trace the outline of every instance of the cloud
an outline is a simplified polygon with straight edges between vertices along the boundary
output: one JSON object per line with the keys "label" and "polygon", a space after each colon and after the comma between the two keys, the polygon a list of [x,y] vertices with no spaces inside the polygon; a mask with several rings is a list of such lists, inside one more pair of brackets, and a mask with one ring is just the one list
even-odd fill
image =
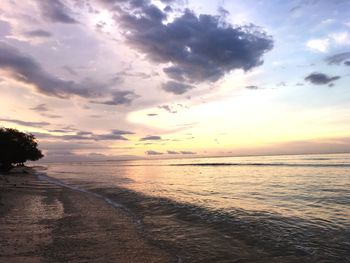
{"label": "cloud", "polygon": [[101,140],[124,140],[124,141],[128,140],[128,139],[121,135],[115,134],[104,134],[100,135],[96,135],[92,136],[93,138],[93,140],[98,140],[96,141]]}
{"label": "cloud", "polygon": [[179,151],[173,151],[169,150],[168,149],[167,154],[174,155],[178,154],[187,155],[196,154],[196,152],[188,151],[183,151],[177,152]]}
{"label": "cloud", "polygon": [[313,84],[319,85],[323,85],[328,84],[336,80],[340,79],[340,76],[337,76],[331,77],[325,74],[321,73],[312,73],[306,77],[305,76],[305,80],[310,82]]}
{"label": "cloud", "polygon": [[[45,156],[41,161],[46,162],[71,162],[92,161],[115,160],[129,160],[138,159],[139,157],[131,155],[120,155],[116,156],[112,155],[107,155],[97,152],[92,152],[88,154],[75,153],[75,149],[68,149],[70,150],[57,148],[53,149],[44,150]],[[79,146],[78,149],[79,151]]]}
{"label": "cloud", "polygon": [[330,36],[334,41],[336,44],[341,45],[349,45],[350,43],[350,37],[348,32],[346,31],[342,32],[339,32],[331,34]]}
{"label": "cloud", "polygon": [[44,30],[38,29],[36,30],[34,30],[25,32],[25,35],[30,37],[41,38],[49,38],[53,35],[49,32]]}
{"label": "cloud", "polygon": [[159,136],[147,136],[142,138],[141,137],[140,141],[148,141],[159,140],[163,139]]}
{"label": "cloud", "polygon": [[49,111],[49,110],[46,105],[47,104],[40,104],[30,109],[38,112],[45,112]]}
{"label": "cloud", "polygon": [[73,81],[65,80],[54,76],[45,71],[34,59],[21,53],[19,50],[5,43],[0,41],[0,68],[9,74],[9,76],[23,83],[33,85],[37,91],[48,96],[52,96],[62,98],[68,98],[74,95],[86,98],[99,98],[109,96],[113,97],[109,100],[103,101],[92,101],[95,103],[110,105],[129,105],[132,101],[138,97],[133,91],[126,91],[110,90],[110,84],[106,83],[100,83],[93,81],[90,79],[85,79],[79,83]]}
{"label": "cloud", "polygon": [[162,88],[163,90],[177,95],[181,95],[181,94],[185,93],[191,89],[195,88],[194,87],[194,86],[177,82],[173,81],[169,81],[165,83],[163,83]]}
{"label": "cloud", "polygon": [[134,132],[121,130],[119,130],[115,129],[111,131],[112,134],[117,135],[130,135],[135,134]]}
{"label": "cloud", "polygon": [[325,38],[313,39],[307,41],[306,46],[311,49],[324,53],[328,51],[331,45],[334,46],[345,46],[350,44],[350,36],[348,32],[344,31],[345,32],[338,32],[330,34],[326,37]]}
{"label": "cloud", "polygon": [[[223,17],[202,14],[198,16],[192,11],[187,9],[179,16],[174,18],[171,22],[165,23],[167,14],[148,1],[129,1],[124,5],[115,6],[116,13],[115,19],[125,31],[125,36],[128,42],[132,47],[145,54],[149,60],[157,63],[172,64],[163,70],[168,77],[178,82],[199,83],[216,81],[231,71],[237,69],[249,70],[262,64],[262,56],[273,48],[273,40],[264,32],[253,25],[241,26],[233,26],[225,22]],[[180,86],[175,82],[164,86],[165,90],[177,94],[181,94],[189,90],[191,86]],[[104,0],[105,3],[118,3],[127,1],[110,1]]]}
{"label": "cloud", "polygon": [[[0,68],[10,73],[12,77],[21,82],[33,85],[36,87],[39,92],[49,96],[54,96],[62,98],[66,98],[72,95],[77,95],[85,97],[93,96],[94,89],[98,89],[98,85],[87,81],[81,84],[78,84],[72,81],[66,81],[51,75],[44,70],[35,60],[28,56],[23,55],[20,51],[3,42],[0,42]],[[96,95],[98,95],[96,91]]]}
{"label": "cloud", "polygon": [[334,65],[332,64],[338,65],[340,64],[347,59],[350,58],[350,52],[342,52],[344,53],[339,53],[328,57],[324,60],[330,65]]}
{"label": "cloud", "polygon": [[91,103],[109,105],[130,105],[133,100],[139,97],[140,96],[136,95],[133,91],[113,91],[112,96],[113,97],[109,100],[101,101],[95,101],[97,100],[90,101]]}
{"label": "cloud", "polygon": [[73,132],[69,128],[68,130],[62,129],[57,129],[55,130],[49,130],[49,132],[62,133],[65,135],[56,135],[48,133],[35,133],[35,135],[39,138],[45,139],[45,138],[61,140],[70,141],[72,140],[81,141],[127,141],[128,139],[122,135],[127,135],[134,134],[133,132],[127,131],[117,130],[113,130],[109,133],[105,134],[95,134],[91,132],[85,131],[77,131],[73,133],[75,134],[68,134]]}
{"label": "cloud", "polygon": [[129,71],[130,68],[129,68],[122,71],[115,73],[116,78],[119,79],[125,77],[133,77],[143,79],[148,79],[152,77],[152,74],[148,74],[143,72],[137,72]]}
{"label": "cloud", "polygon": [[171,113],[177,113],[177,111],[173,109],[170,105],[162,105],[158,106],[158,108],[163,109],[168,112]]}
{"label": "cloud", "polygon": [[196,152],[186,151],[180,151],[181,154],[186,154],[184,155],[191,154],[196,154]]}
{"label": "cloud", "polygon": [[63,69],[70,74],[76,76],[78,75],[76,71],[72,68],[71,67],[66,65],[67,66],[63,66],[62,69]]}
{"label": "cloud", "polygon": [[69,133],[72,131],[68,131],[64,129],[55,129],[51,130],[47,130],[50,132],[57,133]]}
{"label": "cloud", "polygon": [[42,16],[45,20],[46,19],[51,22],[58,23],[72,24],[79,23],[73,18],[72,18],[70,14],[72,12],[59,0],[37,0],[38,6],[40,7]]}
{"label": "cloud", "polygon": [[154,116],[158,116],[158,114],[154,113],[151,113],[147,114],[147,116],[154,117]]}
{"label": "cloud", "polygon": [[259,87],[255,85],[252,85],[244,87],[247,89],[254,90],[255,90],[259,89]]}
{"label": "cloud", "polygon": [[45,117],[53,119],[62,118],[62,116],[53,114],[42,113],[41,115]]}
{"label": "cloud", "polygon": [[62,116],[54,114],[48,113],[47,113],[49,110],[46,105],[47,104],[40,104],[32,108],[30,108],[30,109],[39,113],[41,114],[39,115],[49,118],[54,119],[58,118],[62,118]]}
{"label": "cloud", "polygon": [[164,153],[155,151],[151,150],[148,150],[150,151],[146,151],[145,154],[148,155],[161,155]]}
{"label": "cloud", "polygon": [[350,66],[350,61],[346,61],[345,60],[344,65],[349,66]]}
{"label": "cloud", "polygon": [[14,119],[0,118],[0,121],[9,122],[23,126],[32,127],[41,128],[45,126],[50,125],[50,123],[46,122],[33,122],[17,120]]}
{"label": "cloud", "polygon": [[168,150],[167,153],[168,154],[178,154],[180,153],[176,151],[172,151]]}
{"label": "cloud", "polygon": [[323,39],[313,39],[309,40],[306,44],[307,47],[313,50],[315,50],[323,53],[327,51],[329,47],[330,43],[330,40],[327,38]]}

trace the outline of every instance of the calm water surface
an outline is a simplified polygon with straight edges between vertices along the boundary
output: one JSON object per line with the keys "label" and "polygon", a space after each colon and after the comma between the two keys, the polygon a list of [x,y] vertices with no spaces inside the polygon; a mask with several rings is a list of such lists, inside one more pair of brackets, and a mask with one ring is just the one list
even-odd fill
{"label": "calm water surface", "polygon": [[61,164],[49,164],[47,174],[71,186],[98,194],[125,206],[142,224],[144,237],[155,244],[171,251],[177,256],[180,262],[350,262],[350,154],[335,154],[333,155],[310,155],[209,158],[166,160],[118,161]]}

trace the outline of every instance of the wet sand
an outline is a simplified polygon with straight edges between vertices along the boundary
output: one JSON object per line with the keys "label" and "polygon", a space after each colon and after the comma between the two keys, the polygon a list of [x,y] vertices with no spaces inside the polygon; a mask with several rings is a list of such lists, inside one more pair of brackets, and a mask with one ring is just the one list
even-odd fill
{"label": "wet sand", "polygon": [[31,171],[23,170],[4,176],[0,175],[0,262],[130,262],[178,262],[177,257],[149,243],[141,237],[140,232],[132,217],[126,211],[111,206],[103,200],[85,193],[75,191],[39,180]]}

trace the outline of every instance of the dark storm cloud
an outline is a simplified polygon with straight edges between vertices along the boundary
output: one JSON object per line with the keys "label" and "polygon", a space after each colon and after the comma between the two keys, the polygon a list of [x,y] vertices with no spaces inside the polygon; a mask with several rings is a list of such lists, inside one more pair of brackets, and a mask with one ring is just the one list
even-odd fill
{"label": "dark storm cloud", "polygon": [[37,0],[38,6],[40,7],[42,16],[46,19],[51,22],[58,23],[72,24],[77,23],[77,22],[78,21],[71,17],[71,11],[59,0]]}
{"label": "dark storm cloud", "polygon": [[145,152],[147,155],[161,155],[164,153],[160,152],[154,151],[153,150],[150,150]]}
{"label": "dark storm cloud", "polygon": [[310,82],[313,84],[319,85],[323,85],[328,84],[336,80],[340,79],[340,76],[335,76],[331,77],[325,74],[321,73],[312,73],[306,77],[305,76],[305,80]]}
{"label": "dark storm cloud", "polygon": [[39,30],[34,30],[26,32],[25,35],[30,37],[43,38],[48,38],[52,36],[53,35],[49,32],[44,30],[38,29]]}
{"label": "dark storm cloud", "polygon": [[47,122],[33,122],[17,120],[14,119],[0,118],[0,121],[9,122],[20,125],[29,127],[33,127],[40,128],[46,126],[51,124]]}
{"label": "dark storm cloud", "polygon": [[330,56],[325,59],[326,62],[330,65],[334,64],[338,65],[341,64],[341,63],[349,58],[350,58],[350,52],[343,52],[345,53],[341,53]]}
{"label": "dark storm cloud", "polygon": [[101,102],[95,101],[95,103],[110,105],[114,105],[129,104],[139,96],[130,91],[111,91],[110,88],[111,84],[99,83],[93,81],[89,79],[85,79],[79,83],[72,81],[62,79],[52,75],[47,72],[32,58],[23,54],[18,50],[1,41],[0,43],[0,68],[8,72],[16,80],[24,83],[33,85],[37,91],[48,96],[52,96],[62,98],[68,98],[74,95],[86,98],[100,98],[108,96],[112,97],[111,100],[103,101]]}
{"label": "dark storm cloud", "polygon": [[138,95],[131,91],[113,91],[111,99],[103,101],[90,101],[91,103],[109,105],[129,105],[135,99],[139,97]]}
{"label": "dark storm cloud", "polygon": [[159,140],[163,139],[159,136],[147,136],[142,138],[141,137],[140,141],[149,141]]}
{"label": "dark storm cloud", "polygon": [[194,86],[177,82],[173,81],[169,81],[167,82],[162,84],[162,89],[165,91],[178,95],[180,95],[188,91],[189,90],[194,88]]}
{"label": "dark storm cloud", "polygon": [[[273,42],[271,37],[253,25],[236,27],[224,22],[222,16],[202,15],[198,16],[188,9],[170,23],[164,23],[167,14],[148,1],[131,1],[117,9],[115,19],[125,30],[125,35],[130,45],[146,55],[151,60],[157,63],[172,63],[164,71],[169,77],[177,81],[185,81],[191,83],[201,83],[207,81],[212,82],[216,81],[232,70],[237,69],[249,70],[262,64],[262,55],[273,48]],[[186,92],[190,87],[175,88],[171,86],[165,90],[178,94]],[[113,3],[117,1],[103,1]]]}

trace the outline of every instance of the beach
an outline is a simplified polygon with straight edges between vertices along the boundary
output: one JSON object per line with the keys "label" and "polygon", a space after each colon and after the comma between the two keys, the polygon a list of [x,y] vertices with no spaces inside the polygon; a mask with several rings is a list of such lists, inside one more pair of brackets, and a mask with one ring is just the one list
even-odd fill
{"label": "beach", "polygon": [[0,177],[0,262],[148,262],[177,262],[176,257],[161,249],[149,244],[142,238],[133,218],[126,212],[110,205],[103,200],[91,195],[81,192],[74,191],[70,189],[39,180],[29,168]]}

